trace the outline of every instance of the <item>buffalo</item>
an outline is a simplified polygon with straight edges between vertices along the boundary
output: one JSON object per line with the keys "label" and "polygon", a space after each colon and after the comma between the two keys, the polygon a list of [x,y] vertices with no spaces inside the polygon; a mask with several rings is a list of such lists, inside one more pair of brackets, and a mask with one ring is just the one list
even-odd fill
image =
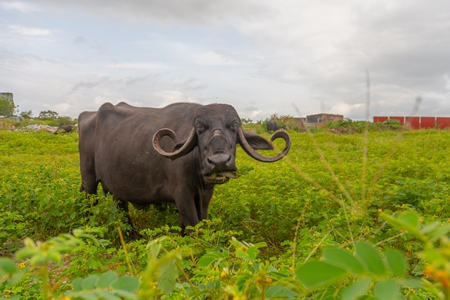
{"label": "buffalo", "polygon": [[272,132],[278,130],[279,128],[277,122],[275,120],[271,119],[272,120],[267,121],[267,130],[268,132]]}
{"label": "buffalo", "polygon": [[[96,112],[82,112],[78,119],[80,166],[82,183],[80,191],[95,195],[100,182],[104,193],[111,193],[117,201],[119,207],[127,212],[129,222],[133,227],[128,212],[128,203],[139,209],[152,204],[168,203],[175,205],[179,213],[178,224],[184,233],[186,226],[193,226],[207,217],[208,207],[216,184],[226,183],[230,178],[235,178],[237,169],[235,163],[237,143],[251,157],[262,162],[275,162],[287,154],[292,143],[287,132],[281,131],[275,133],[269,141],[257,135],[244,132],[241,126],[241,120],[234,108],[226,104],[215,104],[203,105],[191,103],[175,103],[162,108],[148,108],[131,106],[125,103],[114,105],[105,102]],[[278,138],[285,140],[285,147],[279,154],[272,156],[265,156],[255,151],[273,149],[272,141]]]}
{"label": "buffalo", "polygon": [[54,133],[54,134],[63,133],[68,133],[72,132],[76,130],[76,126],[72,125],[62,125],[58,127]]}

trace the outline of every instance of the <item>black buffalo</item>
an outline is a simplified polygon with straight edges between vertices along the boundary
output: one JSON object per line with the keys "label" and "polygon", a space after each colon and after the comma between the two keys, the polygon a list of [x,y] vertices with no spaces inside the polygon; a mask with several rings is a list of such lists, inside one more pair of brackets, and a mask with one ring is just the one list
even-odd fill
{"label": "black buffalo", "polygon": [[54,132],[55,134],[62,133],[68,133],[72,132],[76,130],[76,127],[73,125],[62,125],[57,128],[58,129]]}
{"label": "black buffalo", "polygon": [[272,119],[272,120],[267,121],[267,130],[268,132],[272,132],[277,130],[279,129],[278,125],[276,121]]}
{"label": "black buffalo", "polygon": [[202,105],[190,103],[176,103],[163,108],[148,108],[134,107],[124,103],[114,105],[107,103],[101,106],[97,112],[82,112],[78,118],[80,165],[82,182],[81,190],[89,194],[96,194],[99,181],[105,193],[112,193],[117,200],[120,208],[128,212],[128,201],[138,208],[142,208],[150,204],[165,203],[174,204],[179,212],[179,226],[184,230],[186,226],[192,226],[207,217],[207,210],[215,185],[224,183],[235,176],[235,168],[236,144],[240,144],[244,151],[254,159],[264,162],[274,162],[286,155],[291,145],[290,136],[285,132],[276,132],[271,139],[281,138],[285,140],[286,146],[282,152],[274,156],[264,156],[254,150],[261,149],[273,149],[272,143],[257,135],[246,133],[241,129],[241,120],[233,107],[225,104]]}

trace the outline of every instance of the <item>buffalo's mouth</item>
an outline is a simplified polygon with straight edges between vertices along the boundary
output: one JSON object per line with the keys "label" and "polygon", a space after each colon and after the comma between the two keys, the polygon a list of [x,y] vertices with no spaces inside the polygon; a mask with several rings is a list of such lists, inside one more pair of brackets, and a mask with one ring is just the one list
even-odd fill
{"label": "buffalo's mouth", "polygon": [[238,175],[235,174],[235,172],[229,171],[224,171],[220,172],[215,172],[211,174],[203,176],[203,181],[204,179],[205,184],[222,184],[228,182],[229,179],[232,178],[238,178]]}

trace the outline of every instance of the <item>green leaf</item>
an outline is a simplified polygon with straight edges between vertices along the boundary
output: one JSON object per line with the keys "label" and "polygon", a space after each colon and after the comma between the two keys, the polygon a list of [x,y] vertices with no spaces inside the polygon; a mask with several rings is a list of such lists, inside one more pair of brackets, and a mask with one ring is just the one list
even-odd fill
{"label": "green leaf", "polygon": [[95,285],[98,279],[98,276],[96,275],[89,275],[89,276],[82,280],[82,289],[85,290],[91,290],[95,288]]}
{"label": "green leaf", "polygon": [[415,213],[411,211],[407,211],[399,215],[398,219],[402,221],[412,227],[417,229],[418,228],[419,228],[420,223],[420,219],[418,215]]}
{"label": "green leaf", "polygon": [[34,265],[42,264],[43,263],[47,261],[48,262],[47,258],[44,256],[43,252],[36,252],[35,254],[30,257],[30,263]]}
{"label": "green leaf", "polygon": [[257,259],[256,258],[260,252],[260,250],[258,250],[258,249],[254,247],[251,247],[246,251],[247,257],[251,260]]}
{"label": "green leaf", "polygon": [[81,298],[87,300],[97,300],[100,298],[94,293],[90,292],[90,293],[82,291],[76,292],[72,291],[68,291],[64,294],[67,296],[77,298]]}
{"label": "green leaf", "polygon": [[404,254],[398,250],[394,249],[389,249],[386,253],[386,258],[389,266],[392,272],[395,276],[401,277],[405,277],[407,269],[407,263]]}
{"label": "green leaf", "polygon": [[149,259],[156,260],[160,252],[162,246],[161,243],[162,239],[157,239],[148,243],[147,247],[148,249],[148,253]]}
{"label": "green leaf", "polygon": [[137,278],[130,276],[124,276],[120,278],[110,286],[118,290],[122,290],[127,291],[133,293],[137,291],[139,287],[139,281]]}
{"label": "green leaf", "polygon": [[223,257],[222,253],[215,251],[207,253],[200,258],[198,262],[198,266],[203,267],[207,267],[215,261]]}
{"label": "green leaf", "polygon": [[97,299],[114,300],[121,300],[121,298],[115,295],[111,292],[107,291],[96,291],[95,294],[98,298]]}
{"label": "green leaf", "polygon": [[450,231],[450,224],[444,224],[444,225],[436,230],[430,234],[430,241],[433,242],[441,238],[441,237],[445,237]]}
{"label": "green leaf", "polygon": [[368,271],[376,275],[384,275],[386,272],[385,266],[381,256],[375,248],[370,244],[366,242],[361,241],[356,243],[355,247],[357,255],[366,266]]}
{"label": "green leaf", "polygon": [[114,294],[115,294],[125,299],[136,299],[138,298],[135,292],[133,293],[127,291],[121,290],[114,290]]}
{"label": "green leaf", "polygon": [[323,255],[326,261],[333,264],[345,269],[352,273],[357,275],[364,273],[364,268],[360,262],[350,252],[343,249],[337,248],[329,248],[324,250]]}
{"label": "green leaf", "polygon": [[177,268],[174,262],[172,261],[171,261],[161,266],[158,279],[157,280],[158,287],[167,295],[168,295],[174,290],[176,282],[176,280],[178,276]]}
{"label": "green leaf", "polygon": [[337,288],[334,286],[327,286],[324,291],[319,292],[315,298],[315,299],[326,300],[335,300],[340,299],[338,296]]}
{"label": "green leaf", "polygon": [[289,299],[294,297],[298,294],[296,292],[286,287],[277,285],[278,286],[271,286],[267,287],[266,292],[266,297],[270,299],[271,298],[287,298]]}
{"label": "green leaf", "polygon": [[356,299],[362,295],[366,293],[370,286],[371,280],[370,278],[365,278],[361,280],[354,283],[348,287],[344,289],[343,290],[341,295],[343,300],[352,300]]}
{"label": "green leaf", "polygon": [[94,294],[83,293],[82,292],[81,297],[87,300],[99,300],[98,296]]}
{"label": "green leaf", "polygon": [[438,248],[431,246],[430,247],[431,243],[430,245],[426,246],[424,251],[422,252],[421,257],[422,258],[427,261],[431,261],[435,264],[439,264],[443,265],[447,263],[448,260]]}
{"label": "green leaf", "polygon": [[47,252],[47,260],[53,262],[57,263],[61,261],[62,256],[60,252],[56,249],[49,249]]}
{"label": "green leaf", "polygon": [[254,245],[250,246],[246,252],[247,255],[250,260],[254,260],[260,252],[259,248],[267,247],[267,245],[265,242],[261,242]]}
{"label": "green leaf", "polygon": [[386,220],[392,226],[398,229],[406,231],[422,241],[425,242],[427,241],[427,237],[422,233],[419,231],[415,224],[416,222],[411,217],[410,219],[406,218],[402,219],[394,217],[384,213],[381,213],[380,216]]}
{"label": "green leaf", "polygon": [[82,289],[82,279],[80,278],[75,278],[77,279],[73,280],[72,285],[74,291],[81,291]]}
{"label": "green leaf", "polygon": [[436,299],[442,299],[441,296],[441,292],[436,285],[426,279],[422,279],[422,288],[425,290],[429,293],[433,294],[433,297],[434,295]]}
{"label": "green leaf", "polygon": [[117,273],[110,271],[105,273],[97,280],[96,286],[99,288],[106,288],[110,286],[119,279]]}
{"label": "green leaf", "polygon": [[15,264],[14,261],[8,258],[0,258],[0,269],[4,270],[7,274],[12,275],[20,270]]}
{"label": "green leaf", "polygon": [[309,261],[304,264],[294,271],[298,279],[309,289],[314,289],[337,281],[343,278],[347,274],[346,270],[331,264],[327,262],[321,261]]}
{"label": "green leaf", "polygon": [[33,248],[23,248],[18,251],[17,251],[15,255],[17,259],[21,260],[32,257],[32,256],[36,255],[39,251],[38,249]]}
{"label": "green leaf", "polygon": [[439,222],[433,222],[431,223],[422,225],[421,232],[424,234],[428,234],[432,232],[441,226],[441,223]]}
{"label": "green leaf", "polygon": [[238,277],[235,284],[236,286],[239,290],[243,290],[245,285],[246,285],[248,281],[252,281],[253,279],[253,278],[252,274],[250,274],[246,273],[248,274],[243,274]]}
{"label": "green leaf", "polygon": [[398,299],[400,295],[399,288],[399,287],[393,279],[388,279],[384,281],[378,281],[374,287],[374,296],[379,299]]}
{"label": "green leaf", "polygon": [[422,288],[423,284],[423,281],[419,279],[398,279],[397,282],[400,286],[412,288],[417,289]]}
{"label": "green leaf", "polygon": [[409,299],[410,300],[423,300],[423,298],[416,295],[412,295]]}

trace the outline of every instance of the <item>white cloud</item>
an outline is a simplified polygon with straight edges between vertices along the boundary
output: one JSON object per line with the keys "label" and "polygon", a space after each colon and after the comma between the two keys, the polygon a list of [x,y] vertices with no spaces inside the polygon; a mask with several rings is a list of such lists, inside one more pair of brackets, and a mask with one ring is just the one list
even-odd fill
{"label": "white cloud", "polygon": [[198,52],[191,55],[191,59],[197,64],[207,66],[232,66],[245,65],[245,64],[237,62],[237,61],[229,57],[222,56],[222,55],[214,51],[210,50],[208,51]]}
{"label": "white cloud", "polygon": [[38,10],[35,6],[27,2],[15,1],[7,1],[0,3],[0,7],[6,10],[13,11],[19,11],[19,12],[27,14]]}
{"label": "white cloud", "polygon": [[215,0],[192,0],[188,1],[168,0],[136,0],[120,1],[122,0],[109,1],[106,7],[103,1],[80,0],[76,1],[52,0],[41,0],[45,5],[60,10],[64,10],[68,7],[75,8],[80,8],[98,18],[111,19],[119,19],[134,23],[146,23],[150,22],[155,23],[161,26],[170,26],[174,24],[193,26],[204,26],[220,24],[231,22],[236,19],[246,19],[251,20],[259,16],[269,15],[271,11],[257,0],[229,0],[225,1]]}
{"label": "white cloud", "polygon": [[15,25],[9,25],[9,28],[18,33],[22,35],[31,36],[47,36],[51,35],[52,31],[48,29],[42,28],[29,27],[25,26]]}
{"label": "white cloud", "polygon": [[59,115],[64,116],[68,113],[71,107],[71,104],[67,103],[59,103],[53,107],[51,108],[60,113],[59,114]]}
{"label": "white cloud", "polygon": [[136,105],[136,104],[131,102],[126,98],[119,96],[107,95],[109,96],[102,95],[98,95],[94,97],[94,102],[96,105],[97,106],[93,108],[93,110],[97,110],[101,105],[107,102],[109,102],[115,105],[121,102],[127,102],[132,105]]}
{"label": "white cloud", "polygon": [[149,71],[168,69],[169,67],[163,63],[153,62],[139,61],[141,62],[116,62],[105,64],[105,67],[109,68],[120,69],[142,70]]}
{"label": "white cloud", "polygon": [[330,113],[337,114],[341,114],[345,116],[346,116],[357,113],[359,115],[363,115],[366,108],[366,105],[362,103],[352,104],[350,104],[341,102],[332,106],[330,110]]}
{"label": "white cloud", "polygon": [[163,107],[175,102],[188,102],[186,101],[195,102],[193,99],[186,97],[182,92],[178,91],[159,91],[157,92],[153,92],[152,95],[154,97],[158,100],[160,104],[159,103],[158,107]]}

